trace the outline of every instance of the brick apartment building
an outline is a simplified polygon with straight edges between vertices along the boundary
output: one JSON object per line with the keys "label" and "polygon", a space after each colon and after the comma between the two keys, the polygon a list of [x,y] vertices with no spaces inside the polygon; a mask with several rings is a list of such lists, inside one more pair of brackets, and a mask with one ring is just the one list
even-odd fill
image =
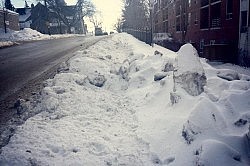
{"label": "brick apartment building", "polygon": [[240,65],[246,66],[250,67],[250,38],[249,40],[250,32],[250,1],[248,0],[240,0],[241,4],[240,11],[240,27],[239,44],[239,52],[238,61]]}
{"label": "brick apartment building", "polygon": [[[239,35],[239,30],[240,0],[155,0],[153,14],[154,33],[168,33],[172,37],[175,42],[180,43],[189,42],[193,44],[196,48],[201,56],[205,57],[209,59],[214,60],[235,61],[237,58]],[[166,46],[167,43],[161,42],[162,45]]]}
{"label": "brick apartment building", "polygon": [[[6,28],[17,31],[17,30],[21,29],[19,27],[19,17],[18,13],[5,9],[4,10],[0,9],[0,28],[3,29],[5,28],[4,21],[5,19]],[[5,17],[4,15],[5,13]]]}

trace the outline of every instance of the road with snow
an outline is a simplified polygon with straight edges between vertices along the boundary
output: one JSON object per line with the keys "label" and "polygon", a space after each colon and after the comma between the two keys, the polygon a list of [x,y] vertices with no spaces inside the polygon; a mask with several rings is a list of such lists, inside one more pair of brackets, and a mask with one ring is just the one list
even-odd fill
{"label": "road with snow", "polygon": [[42,82],[47,79],[54,76],[58,68],[61,63],[67,61],[71,56],[72,58],[74,52],[81,48],[86,48],[100,40],[103,37],[86,37],[80,36],[78,37],[64,38],[60,39],[26,42],[16,46],[0,49],[0,91],[0,118],[0,122],[8,116],[10,116],[5,114],[6,108],[13,106],[13,102],[20,96],[25,99],[28,98],[31,93],[33,93],[43,86]]}

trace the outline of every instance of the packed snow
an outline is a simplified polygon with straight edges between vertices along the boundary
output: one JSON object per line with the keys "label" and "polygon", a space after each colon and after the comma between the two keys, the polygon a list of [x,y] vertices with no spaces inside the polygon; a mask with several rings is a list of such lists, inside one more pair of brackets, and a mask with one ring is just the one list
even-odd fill
{"label": "packed snow", "polygon": [[14,135],[6,146],[1,149],[0,160],[0,165],[109,165],[148,165],[179,165],[191,166],[195,165],[232,166],[244,166],[250,164],[250,133],[249,129],[250,119],[250,69],[227,65],[224,69],[222,65],[209,65],[206,59],[199,59],[197,52],[191,44],[184,45],[177,53],[158,46],[151,47],[127,34],[122,33],[113,35],[100,41],[86,50],[79,50],[74,57],[69,60],[67,70],[62,70],[52,79],[46,80],[44,88],[35,106],[30,106],[29,102],[23,103],[24,111],[41,112],[30,118],[22,125],[17,128]]}
{"label": "packed snow", "polygon": [[17,44],[19,44],[16,42],[21,41],[25,41],[38,40],[53,39],[69,37],[78,36],[78,34],[69,34],[55,35],[51,35],[43,34],[35,30],[28,28],[24,28],[24,29],[19,31],[15,31],[8,29],[7,33],[4,33],[4,30],[0,28],[0,48],[3,47],[5,47]]}

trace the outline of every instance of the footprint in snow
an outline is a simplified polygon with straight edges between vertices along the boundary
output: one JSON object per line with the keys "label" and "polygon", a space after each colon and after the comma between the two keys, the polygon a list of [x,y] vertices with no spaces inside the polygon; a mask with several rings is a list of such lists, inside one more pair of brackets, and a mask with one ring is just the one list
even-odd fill
{"label": "footprint in snow", "polygon": [[108,147],[100,143],[94,142],[90,143],[89,143],[88,147],[90,155],[91,154],[93,154],[98,156],[102,156],[108,154],[110,150],[109,149]]}

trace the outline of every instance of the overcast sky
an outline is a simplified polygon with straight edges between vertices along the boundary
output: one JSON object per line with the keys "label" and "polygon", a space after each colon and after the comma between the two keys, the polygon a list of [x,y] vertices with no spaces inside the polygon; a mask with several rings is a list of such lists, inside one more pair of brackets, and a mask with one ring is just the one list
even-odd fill
{"label": "overcast sky", "polygon": [[[100,11],[102,15],[103,23],[103,30],[110,31],[113,29],[113,25],[115,24],[117,19],[120,17],[122,8],[122,0],[92,0],[92,1],[95,5],[98,11]],[[16,8],[20,7],[24,7],[24,0],[11,0],[12,3]],[[65,0],[68,5],[70,5],[75,4],[76,0]],[[36,4],[36,0],[27,0],[27,1],[29,5],[33,2],[35,4]],[[91,30],[91,27],[92,25],[88,23],[89,30]]]}

